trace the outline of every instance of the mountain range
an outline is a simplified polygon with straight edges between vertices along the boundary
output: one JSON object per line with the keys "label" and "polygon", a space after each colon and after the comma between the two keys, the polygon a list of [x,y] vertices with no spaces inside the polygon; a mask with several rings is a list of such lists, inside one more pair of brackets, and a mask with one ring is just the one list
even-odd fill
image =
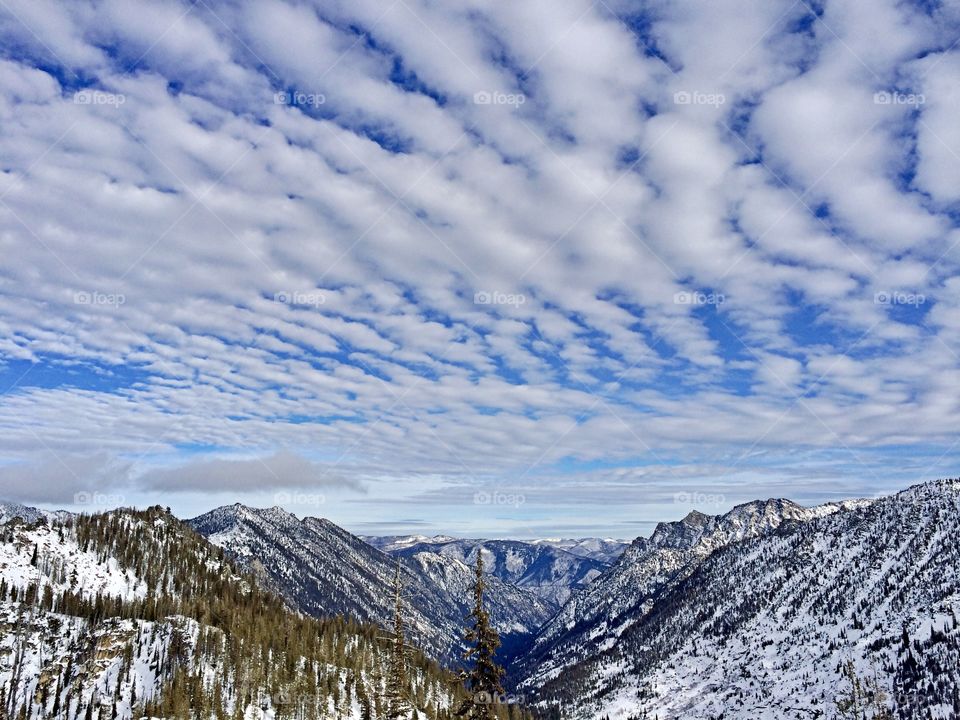
{"label": "mountain range", "polygon": [[[300,615],[387,626],[392,614],[391,581],[400,568],[410,638],[427,654],[449,668],[459,668],[473,562],[481,552],[488,572],[487,602],[493,622],[505,639],[499,658],[508,668],[507,688],[543,718],[580,720],[834,718],[854,687],[861,688],[858,701],[886,709],[892,718],[960,718],[960,548],[960,481],[946,480],[917,485],[893,496],[804,507],[783,498],[749,502],[717,516],[694,512],[626,545],[603,539],[529,541],[464,539],[447,536],[356,537],[328,520],[297,517],[279,508],[222,507],[178,526],[194,532],[207,553]],[[98,551],[96,564],[77,550],[47,564],[61,580],[80,576],[98,592],[134,600],[143,594],[143,574],[109,552]],[[28,586],[31,535],[21,539],[18,561],[0,558],[0,582]],[[74,517],[0,505],[0,519],[19,514],[37,527],[65,527]],[[435,717],[447,700],[431,705]],[[0,655],[0,684],[6,672]]]}
{"label": "mountain range", "polygon": [[[344,615],[383,625],[389,624],[393,611],[393,598],[389,591],[398,563],[409,606],[408,628],[418,645],[452,666],[457,664],[464,649],[461,641],[464,621],[468,613],[473,569],[459,559],[434,552],[416,551],[395,558],[327,520],[309,517],[302,520],[280,508],[258,509],[235,505],[216,509],[189,521],[190,525],[213,544],[224,549],[240,566],[251,571],[266,585],[285,597],[296,610],[315,616]],[[491,576],[486,594],[490,612],[508,647],[529,636],[557,609],[535,593]]]}
{"label": "mountain range", "polygon": [[653,607],[658,596],[693,572],[698,565],[720,548],[739,542],[772,533],[785,523],[806,521],[842,510],[863,506],[866,500],[804,508],[788,500],[772,499],[743,504],[720,516],[709,516],[694,510],[680,521],[659,523],[650,538],[637,537],[613,567],[589,587],[578,593],[538,631],[537,636],[518,663],[531,668],[536,675],[544,676],[562,669],[568,655],[563,648],[570,648],[573,657],[603,649]]}
{"label": "mountain range", "polygon": [[[458,539],[441,536],[432,539],[409,538],[364,538],[367,542],[397,557],[408,559],[427,554],[456,560],[466,565],[474,564],[478,550],[482,552],[485,566],[490,574],[507,584],[533,592],[548,603],[552,610],[556,610],[576,591],[585,587],[609,566],[608,562],[587,555],[585,549],[581,550],[584,554],[579,555],[550,544],[503,540]],[[609,555],[605,549],[596,553],[602,557]]]}
{"label": "mountain range", "polygon": [[960,718],[960,547],[960,481],[943,481],[916,486],[891,497],[805,509],[783,500],[746,504],[718,518],[692,513],[678,523],[662,523],[650,538],[636,540],[612,569],[575,597],[547,624],[515,666],[519,687],[545,715],[569,718],[779,718],[840,717],[835,701],[848,695],[853,682],[876,685],[875,700],[898,718]]}

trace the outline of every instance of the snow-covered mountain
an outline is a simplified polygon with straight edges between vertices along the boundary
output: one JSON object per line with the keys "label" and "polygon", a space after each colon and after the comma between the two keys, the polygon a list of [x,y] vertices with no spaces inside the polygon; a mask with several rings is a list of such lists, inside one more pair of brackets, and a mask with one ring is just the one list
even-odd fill
{"label": "snow-covered mountain", "polygon": [[662,523],[650,539],[638,539],[613,568],[576,596],[548,623],[518,666],[523,693],[566,718],[721,718],[727,719],[838,717],[835,701],[852,687],[842,670],[849,665],[865,684],[875,683],[885,696],[876,698],[899,718],[960,718],[960,558],[960,481],[923,484],[888,498],[805,509],[783,500],[747,504],[717,518],[692,513],[679,523]]}
{"label": "snow-covered mountain", "polygon": [[51,522],[57,520],[64,521],[73,514],[64,510],[50,511],[11,502],[0,501],[0,525],[17,517],[29,523],[35,522],[41,518],[45,518]]}
{"label": "snow-covered mountain", "polygon": [[[297,609],[314,616],[326,617],[340,614],[384,625],[389,622],[393,609],[389,591],[397,560],[327,520],[309,517],[302,520],[280,508],[256,509],[237,504],[216,509],[189,522],[195,529],[286,598]],[[469,589],[473,578],[473,569],[456,557],[409,549],[399,558],[404,585],[410,601],[409,631],[415,642],[449,664],[459,664],[462,647],[460,640],[471,597]],[[537,630],[556,608],[537,594],[490,576],[486,598],[492,618],[509,648]]]}
{"label": "snow-covered mountain", "polygon": [[535,545],[547,545],[568,552],[576,556],[596,560],[608,564],[613,564],[630,544],[620,540],[605,538],[581,538],[577,539],[565,538],[546,538],[529,541]]}
{"label": "snow-covered mountain", "polygon": [[[589,559],[608,565],[616,561],[629,544],[620,540],[605,538],[543,538],[530,540],[510,540],[504,541],[525,545],[551,547],[568,553],[577,557]],[[396,535],[394,536],[361,536],[363,540],[388,553],[405,550],[415,545],[439,545],[453,542],[476,543],[498,542],[491,540],[467,540],[445,535],[428,536],[420,535]]]}
{"label": "snow-covered mountain", "polygon": [[507,540],[474,540],[439,537],[412,543],[410,538],[398,538],[380,545],[394,556],[409,558],[426,553],[432,553],[470,565],[475,562],[478,549],[482,548],[484,563],[489,573],[507,584],[533,592],[549,603],[554,611],[569,598],[572,592],[586,586],[606,568],[609,564],[576,555],[549,545]]}
{"label": "snow-covered mountain", "polygon": [[[788,500],[772,499],[743,504],[721,516],[708,516],[694,510],[680,521],[659,523],[650,538],[639,537],[627,548],[615,564],[589,586],[574,595],[540,631],[520,662],[542,674],[554,672],[582,651],[597,652],[606,649],[616,637],[653,607],[659,594],[688,575],[715,550],[728,544],[771,532],[787,521],[805,521],[837,511],[843,506],[835,504],[807,509]],[[853,505],[867,501],[853,501]]]}
{"label": "snow-covered mountain", "polygon": [[[850,673],[898,720],[960,718],[960,480],[922,484],[890,497],[803,507],[783,498],[747,503],[716,517],[693,512],[680,521],[660,523],[649,538],[637,538],[608,568],[548,543],[460,540],[445,536],[360,539],[326,520],[296,517],[278,508],[223,507],[184,524],[158,508],[84,516],[51,514],[18,507],[13,514],[34,520],[0,523],[0,694],[27,708],[27,717],[81,718],[96,704],[123,719],[142,711],[176,718],[202,676],[211,702],[231,715],[239,702],[256,717],[273,717],[277,687],[294,687],[322,717],[381,717],[371,706],[381,694],[386,658],[375,626],[308,617],[341,615],[386,625],[391,613],[390,587],[398,561],[404,582],[410,639],[447,664],[456,663],[472,577],[470,563],[482,546],[490,573],[487,599],[493,623],[506,637],[500,660],[509,663],[511,688],[552,720],[787,719],[840,717],[836,704],[852,687]],[[422,658],[413,673],[420,718],[444,716],[454,702],[442,670]],[[550,610],[559,599],[544,591],[554,577],[575,590],[555,614]],[[293,641],[300,659],[262,664],[263,654],[288,652]],[[245,656],[242,673],[223,658]],[[234,623],[246,613],[258,619],[250,626]],[[244,656],[252,642],[265,644]]]}
{"label": "snow-covered mountain", "polygon": [[[280,717],[341,718],[352,720],[384,716],[384,684],[390,656],[375,627],[350,621],[309,619],[288,611],[281,599],[259,588],[252,577],[239,572],[220,551],[159,507],[143,511],[123,511],[26,523],[17,521],[0,524],[0,717],[69,720],[92,718],[237,718],[269,720]],[[416,711],[407,713],[408,718],[445,719],[460,697],[447,673],[418,653],[410,652],[408,697]]]}
{"label": "snow-covered mountain", "polygon": [[416,535],[370,536],[358,536],[364,541],[385,552],[392,554],[396,551],[403,550],[415,545],[428,543],[443,543],[457,540],[457,538],[446,535],[441,535],[429,536],[416,534]]}

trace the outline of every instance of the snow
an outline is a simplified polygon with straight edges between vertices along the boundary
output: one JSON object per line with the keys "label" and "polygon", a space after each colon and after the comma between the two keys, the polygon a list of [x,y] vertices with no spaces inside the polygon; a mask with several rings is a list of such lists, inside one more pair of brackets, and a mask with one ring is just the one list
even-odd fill
{"label": "snow", "polygon": [[[897,703],[901,717],[951,718],[954,709],[929,698],[930,682],[950,688],[960,684],[960,576],[956,538],[960,533],[960,496],[956,482],[929,483],[880,500],[832,503],[807,510],[781,500],[736,507],[730,516],[700,524],[710,532],[702,536],[679,524],[663,524],[649,541],[633,543],[624,560],[579,597],[575,616],[581,623],[591,608],[603,607],[607,613],[585,631],[580,625],[550,646],[550,661],[536,665],[522,687],[564,687],[567,670],[574,672],[579,694],[562,698],[564,717],[596,720],[656,716],[659,720],[724,718],[728,720],[795,719],[831,715],[836,699],[850,685],[841,668],[851,661],[859,677],[876,679],[891,703]],[[642,584],[679,558],[662,549],[681,540],[693,543],[696,567],[670,584]],[[801,520],[783,532],[771,532],[780,518]],[[903,670],[912,656],[917,656],[919,681]],[[646,616],[662,602],[672,609],[668,614]],[[639,602],[647,592],[653,593],[648,604]],[[677,603],[669,604],[675,587]],[[922,712],[909,704],[921,702]]]}
{"label": "snow", "polygon": [[[132,573],[121,569],[114,558],[107,558],[104,563],[94,552],[84,551],[79,547],[71,529],[63,527],[64,541],[60,541],[58,529],[52,525],[40,525],[30,528],[23,526],[15,532],[13,542],[0,542],[0,574],[9,584],[22,590],[32,583],[39,583],[40,589],[51,585],[55,594],[68,590],[79,593],[88,598],[98,594],[130,600],[146,597],[147,585]],[[38,560],[36,566],[31,564],[34,548],[37,552]]]}

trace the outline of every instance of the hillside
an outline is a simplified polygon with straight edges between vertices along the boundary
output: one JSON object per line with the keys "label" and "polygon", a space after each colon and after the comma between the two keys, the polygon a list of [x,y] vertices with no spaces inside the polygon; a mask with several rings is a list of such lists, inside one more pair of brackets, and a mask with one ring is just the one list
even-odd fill
{"label": "hillside", "polygon": [[578,557],[587,558],[609,564],[614,563],[620,556],[629,544],[620,540],[608,538],[546,538],[530,541],[531,544],[548,546],[563,550]]}
{"label": "hillside", "polygon": [[[144,511],[120,511],[51,522],[44,517],[33,523],[10,522],[0,527],[0,705],[11,718],[130,718],[148,714],[160,717],[296,717],[381,718],[385,713],[383,702],[388,650],[377,627],[339,618],[320,620],[293,614],[277,596],[260,588],[253,577],[235,568],[222,552],[159,507]],[[419,653],[411,654],[408,693],[421,717],[446,719],[459,691],[449,675]]]}
{"label": "hillside", "polygon": [[[807,518],[789,506],[753,507],[744,532],[716,536],[733,518],[688,517],[681,525],[663,525],[647,543],[638,541],[610,573],[597,581],[577,603],[586,613],[584,621],[554,619],[529,657],[521,686],[547,714],[581,718],[714,718],[737,719],[837,717],[835,701],[850,688],[843,671],[850,662],[859,679],[874,678],[897,718],[952,718],[960,716],[960,547],[960,481],[945,481],[918,486],[886,499],[831,508]],[[690,563],[690,551],[711,537],[723,540]],[[601,599],[600,592],[618,592]]]}
{"label": "hillside", "polygon": [[788,500],[773,499],[742,504],[722,515],[712,517],[693,510],[681,521],[659,523],[650,538],[638,537],[613,566],[590,585],[574,595],[540,630],[527,651],[518,659],[514,669],[517,676],[547,675],[558,671],[575,658],[607,649],[624,630],[652,609],[660,593],[687,576],[709,555],[725,545],[772,532],[786,522],[802,522],[867,502],[859,501],[806,508]]}

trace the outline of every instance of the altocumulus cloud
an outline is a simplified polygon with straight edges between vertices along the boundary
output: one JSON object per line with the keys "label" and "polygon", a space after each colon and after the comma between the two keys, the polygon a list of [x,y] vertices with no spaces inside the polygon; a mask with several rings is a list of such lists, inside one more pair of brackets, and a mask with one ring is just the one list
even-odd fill
{"label": "altocumulus cloud", "polygon": [[[958,287],[960,9],[950,3],[916,5],[885,0],[803,3],[782,0],[624,3],[320,2],[275,0],[225,3],[6,0],[0,10],[0,392],[0,494],[55,503],[92,484],[160,495],[217,489],[242,495],[264,487],[375,484],[376,492],[328,509],[339,519],[378,522],[398,503],[421,503],[426,515],[503,529],[521,519],[547,529],[564,507],[602,507],[612,523],[643,513],[675,517],[671,495],[791,494],[810,498],[880,489],[951,471],[955,461],[960,353]],[[498,515],[454,499],[484,489],[522,491],[528,502]]]}

